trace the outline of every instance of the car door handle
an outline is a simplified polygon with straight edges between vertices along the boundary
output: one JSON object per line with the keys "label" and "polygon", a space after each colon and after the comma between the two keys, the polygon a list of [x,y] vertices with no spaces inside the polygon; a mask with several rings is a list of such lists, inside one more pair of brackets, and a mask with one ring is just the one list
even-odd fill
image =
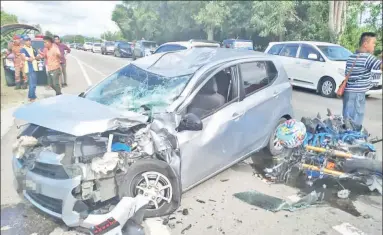
{"label": "car door handle", "polygon": [[279,94],[279,92],[275,91],[274,90],[273,97],[277,97]]}
{"label": "car door handle", "polygon": [[244,111],[242,112],[234,112],[232,115],[232,119],[236,119],[244,115],[245,112]]}

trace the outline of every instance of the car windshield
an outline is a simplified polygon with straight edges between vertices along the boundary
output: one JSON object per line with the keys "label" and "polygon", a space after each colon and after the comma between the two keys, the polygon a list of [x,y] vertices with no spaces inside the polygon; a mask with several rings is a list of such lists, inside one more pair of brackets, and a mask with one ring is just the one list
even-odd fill
{"label": "car windshield", "polygon": [[112,42],[106,42],[105,45],[108,46],[113,46],[115,44]]}
{"label": "car windshield", "polygon": [[153,113],[165,111],[166,107],[172,103],[181,93],[192,76],[192,74],[175,77],[166,77],[155,74],[142,69],[132,64],[130,64],[116,72],[105,79],[85,94],[85,98],[92,100],[99,103],[119,109],[139,112],[143,104],[151,108]]}
{"label": "car windshield", "polygon": [[92,43],[88,42],[86,42],[85,45],[92,45]]}
{"label": "car windshield", "polygon": [[44,42],[42,40],[40,41],[31,41],[32,47],[33,48],[37,50],[39,50],[37,49],[43,50],[44,46]]}
{"label": "car windshield", "polygon": [[93,46],[97,46],[98,47],[102,45],[99,43],[94,43]]}
{"label": "car windshield", "polygon": [[156,47],[156,43],[154,42],[142,42],[143,47],[150,48],[155,48]]}
{"label": "car windshield", "polygon": [[351,52],[345,48],[340,46],[317,46],[326,56],[329,59],[335,61],[347,61],[350,55],[352,55],[352,52]]}

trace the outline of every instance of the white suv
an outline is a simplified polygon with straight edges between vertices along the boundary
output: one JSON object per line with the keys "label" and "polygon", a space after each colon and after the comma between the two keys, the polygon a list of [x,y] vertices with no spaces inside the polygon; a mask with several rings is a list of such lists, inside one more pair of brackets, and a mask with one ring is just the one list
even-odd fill
{"label": "white suv", "polygon": [[[284,66],[292,85],[315,90],[325,97],[334,97],[338,87],[345,78],[345,65],[347,60],[352,53],[348,50],[340,45],[323,42],[301,41],[292,41],[288,42],[271,42],[265,51],[265,53],[277,55]],[[380,80],[374,83],[376,84],[366,95],[382,93],[382,84],[381,73],[380,75]],[[378,75],[373,75],[372,78],[378,77]]]}
{"label": "white suv", "polygon": [[85,42],[83,46],[85,51],[91,51],[93,47],[93,43],[89,42]]}

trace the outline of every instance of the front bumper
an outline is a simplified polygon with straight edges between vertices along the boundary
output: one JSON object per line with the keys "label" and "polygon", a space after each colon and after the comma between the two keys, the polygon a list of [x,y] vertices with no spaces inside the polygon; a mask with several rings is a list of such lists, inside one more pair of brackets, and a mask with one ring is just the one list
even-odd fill
{"label": "front bumper", "polygon": [[16,179],[15,186],[18,190],[19,189],[26,185],[26,190],[23,190],[23,194],[26,199],[40,210],[52,216],[63,220],[65,224],[71,227],[80,226],[80,214],[74,211],[73,210],[75,204],[78,200],[72,195],[72,190],[81,184],[81,176],[76,176],[75,178],[63,179],[52,179],[37,174],[25,168],[15,156],[12,161],[14,175]]}
{"label": "front bumper", "polygon": [[368,92],[367,90],[366,95],[375,95],[380,94],[381,96],[382,92],[382,85],[378,85],[380,86],[372,87]]}

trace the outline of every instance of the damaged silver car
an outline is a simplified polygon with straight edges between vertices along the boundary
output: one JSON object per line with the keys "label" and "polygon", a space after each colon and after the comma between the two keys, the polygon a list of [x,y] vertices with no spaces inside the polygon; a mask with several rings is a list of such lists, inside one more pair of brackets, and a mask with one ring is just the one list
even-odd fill
{"label": "damaged silver car", "polygon": [[17,189],[34,205],[43,211],[62,220],[69,226],[89,227],[92,216],[108,212],[114,208],[122,197],[142,195],[150,201],[144,214],[148,218],[173,213],[180,205],[182,192],[186,191],[264,148],[275,156],[284,149],[274,143],[275,131],[278,124],[292,117],[292,89],[282,65],[272,56],[252,51],[240,51],[221,48],[195,48],[189,50],[161,53],[140,59],[127,65],[78,96],[70,95],[61,95],[23,106],[14,113],[15,118],[28,122],[13,147],[14,156],[13,163]]}

